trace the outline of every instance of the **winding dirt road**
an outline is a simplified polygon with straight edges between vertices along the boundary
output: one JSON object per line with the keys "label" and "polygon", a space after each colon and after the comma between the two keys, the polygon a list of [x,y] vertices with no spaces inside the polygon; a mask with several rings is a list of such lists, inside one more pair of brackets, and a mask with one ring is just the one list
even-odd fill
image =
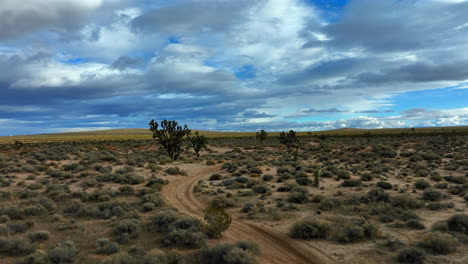
{"label": "winding dirt road", "polygon": [[[319,249],[307,242],[292,239],[285,234],[278,231],[242,220],[237,220],[233,219],[231,226],[223,235],[225,239],[229,241],[248,240],[256,242],[261,248],[262,255],[260,263],[265,264],[287,264],[291,263],[304,264],[321,264],[336,263],[336,261]],[[203,218],[203,211],[207,206],[198,200],[193,191],[199,180],[209,177],[211,174],[221,170],[221,165],[211,166],[206,166],[200,165],[195,168],[190,170],[188,176],[170,182],[162,191],[169,204],[188,214],[198,218]]]}

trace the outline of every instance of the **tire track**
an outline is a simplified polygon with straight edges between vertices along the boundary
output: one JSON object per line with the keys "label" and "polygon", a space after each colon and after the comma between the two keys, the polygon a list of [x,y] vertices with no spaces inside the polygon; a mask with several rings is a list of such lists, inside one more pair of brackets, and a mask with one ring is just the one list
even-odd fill
{"label": "tire track", "polygon": [[[227,241],[250,240],[256,242],[261,248],[262,256],[259,263],[266,264],[282,264],[286,263],[309,264],[321,264],[336,263],[336,261],[321,250],[306,242],[292,239],[285,234],[272,229],[261,226],[245,221],[233,219],[230,228],[222,235]],[[215,172],[221,170],[221,165],[213,166],[201,166],[190,171],[188,176],[170,182],[162,191],[169,204],[190,215],[199,218],[203,218],[203,211],[207,207],[195,197],[193,190],[199,180]]]}

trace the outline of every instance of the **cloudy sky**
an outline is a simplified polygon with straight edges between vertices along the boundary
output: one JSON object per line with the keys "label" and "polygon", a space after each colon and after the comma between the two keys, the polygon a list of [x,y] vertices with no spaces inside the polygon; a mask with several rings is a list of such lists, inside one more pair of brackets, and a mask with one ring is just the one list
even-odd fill
{"label": "cloudy sky", "polygon": [[188,124],[191,128],[221,130],[318,130],[348,127],[369,128],[468,125],[468,1],[452,0],[54,0],[0,0],[0,135],[6,135],[137,127],[146,128],[150,119],[169,119]]}

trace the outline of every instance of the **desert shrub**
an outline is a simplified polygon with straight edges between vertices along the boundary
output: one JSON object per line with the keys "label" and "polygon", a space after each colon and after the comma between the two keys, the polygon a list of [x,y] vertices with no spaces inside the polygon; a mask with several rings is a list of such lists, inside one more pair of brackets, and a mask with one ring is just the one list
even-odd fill
{"label": "desert shrub", "polygon": [[269,192],[270,190],[268,186],[264,184],[257,184],[252,187],[252,189],[255,193],[262,194]]}
{"label": "desert shrub", "polygon": [[171,225],[173,223],[179,219],[181,218],[180,214],[176,212],[172,211],[163,211],[156,213],[150,220],[149,225],[148,223],[148,228],[150,231],[163,232],[168,232]]}
{"label": "desert shrub", "polygon": [[234,172],[239,168],[237,164],[235,163],[227,162],[222,165],[222,169],[225,169],[227,172],[232,173]]}
{"label": "desert shrub", "polygon": [[221,197],[217,197],[213,199],[212,199],[210,203],[210,206],[216,208],[227,208],[235,206],[235,204],[232,200]]}
{"label": "desert shrub", "polygon": [[30,240],[23,238],[16,238],[12,239],[0,238],[0,252],[3,252],[9,255],[26,255],[34,252],[36,248],[35,248],[34,244],[32,244]]}
{"label": "desert shrub", "polygon": [[423,230],[421,229],[425,229],[425,228],[424,224],[419,221],[420,220],[415,219],[411,219],[406,222],[406,226],[409,228]]}
{"label": "desert shrub", "polygon": [[119,236],[117,240],[121,243],[127,243],[132,239],[134,239],[138,237],[140,233],[140,227],[139,223],[134,220],[126,219],[118,222],[113,231],[115,235]]}
{"label": "desert shrub", "polygon": [[398,262],[403,263],[419,264],[423,264],[426,257],[425,252],[420,249],[413,247],[407,247],[409,248],[405,248],[400,251],[397,258]]}
{"label": "desert shrub", "polygon": [[303,186],[311,185],[312,184],[312,180],[306,177],[299,177],[301,178],[296,178],[296,183]]}
{"label": "desert shrub", "polygon": [[207,237],[204,233],[200,232],[194,232],[190,230],[179,229],[175,229],[166,234],[163,235],[162,242],[165,246],[176,247],[195,248],[199,248],[205,246],[207,242]]}
{"label": "desert shrub", "polygon": [[457,214],[455,215],[454,215],[447,220],[447,225],[449,230],[455,232],[461,233],[467,235],[468,235],[468,215],[466,214]]}
{"label": "desert shrub", "polygon": [[360,241],[367,239],[373,238],[378,234],[378,229],[376,225],[370,222],[359,220],[360,221],[344,220],[335,223],[331,232],[330,235],[333,240],[343,243],[352,243]]}
{"label": "desert shrub", "polygon": [[250,174],[258,174],[258,175],[263,173],[263,172],[260,168],[256,167],[253,167],[249,169]]}
{"label": "desert shrub", "polygon": [[104,263],[107,264],[136,264],[138,263],[136,259],[132,256],[125,252],[124,252],[111,256],[104,260]]}
{"label": "desert shrub", "polygon": [[209,177],[209,181],[215,181],[223,179],[221,178],[223,177],[219,174],[214,174]]}
{"label": "desert shrub", "polygon": [[322,199],[319,203],[319,209],[325,211],[329,211],[336,207],[340,204],[338,200],[334,198],[324,198],[326,199]]}
{"label": "desert shrub", "polygon": [[424,203],[411,197],[405,196],[393,196],[391,200],[391,203],[393,207],[404,209],[415,209],[422,208],[424,205]]}
{"label": "desert shrub", "polygon": [[325,238],[327,237],[330,230],[330,226],[328,224],[312,220],[305,220],[294,223],[290,230],[290,235],[294,238],[299,238],[308,240],[318,238]]}
{"label": "desert shrub", "polygon": [[382,246],[388,248],[393,251],[398,249],[405,244],[398,238],[390,238],[383,241],[384,242],[379,243],[379,246]]}
{"label": "desert shrub", "polygon": [[32,232],[28,234],[27,233],[27,238],[32,242],[43,241],[48,240],[50,237],[50,232],[44,230],[40,230],[38,231]]}
{"label": "desert shrub", "polygon": [[23,233],[27,231],[28,227],[28,225],[24,222],[20,221],[22,222],[16,222],[8,223],[7,226],[10,231],[14,233]]}
{"label": "desert shrub", "polygon": [[126,185],[122,185],[124,186],[119,186],[118,190],[119,190],[120,195],[133,195],[134,193],[134,188],[132,186]]}
{"label": "desert shrub", "polygon": [[263,176],[262,179],[264,181],[269,181],[273,179],[273,176],[269,174],[267,174]]}
{"label": "desert shrub", "polygon": [[249,249],[245,249],[240,246],[241,241],[235,244],[225,243],[218,244],[212,247],[207,247],[201,250],[198,254],[198,259],[201,264],[212,264],[216,263],[231,264],[252,264],[257,263],[255,256],[255,252],[253,252]]}
{"label": "desert shrub", "polygon": [[425,248],[429,249],[432,253],[439,254],[447,254],[452,252],[456,250],[457,244],[457,240],[450,235],[445,233],[437,232],[431,232],[424,235],[420,242],[420,245]]}
{"label": "desert shrub", "polygon": [[169,252],[167,253],[151,253],[145,256],[140,263],[143,264],[185,264],[187,263],[186,258],[185,256],[179,253],[175,252]]}
{"label": "desert shrub", "polygon": [[422,179],[417,179],[419,180],[416,180],[414,184],[416,189],[424,190],[425,189],[431,187],[430,183]]}
{"label": "desert shrub", "polygon": [[232,221],[232,219],[230,215],[222,209],[218,208],[214,208],[212,207],[205,211],[204,218],[207,223],[205,227],[205,232],[209,237],[213,238],[217,238],[221,237],[221,234],[228,229]]}
{"label": "desert shrub", "polygon": [[120,249],[117,243],[113,242],[108,242],[110,241],[106,238],[102,238],[97,240],[97,247],[98,247],[96,251],[99,254],[106,254],[108,255],[116,253],[120,251]]}
{"label": "desert shrub", "polygon": [[22,261],[18,261],[17,264],[50,264],[50,262],[49,258],[45,252],[41,250],[37,250],[37,251],[21,260]]}
{"label": "desert shrub", "polygon": [[376,185],[378,187],[385,190],[389,190],[393,188],[393,185],[387,182],[381,181],[379,182],[377,182]]}
{"label": "desert shrub", "polygon": [[154,194],[145,194],[141,199],[143,204],[146,203],[151,203],[158,207],[163,206],[164,204],[164,200],[161,196]]}
{"label": "desert shrub", "polygon": [[55,247],[49,250],[47,254],[51,262],[56,264],[69,263],[74,263],[76,255],[78,254],[78,249],[77,249],[72,241],[66,241],[62,243],[60,243]]}
{"label": "desert shrub", "polygon": [[295,203],[306,203],[308,200],[308,193],[296,191],[294,191],[290,193],[287,199],[288,202]]}
{"label": "desert shrub", "polygon": [[425,190],[422,195],[422,199],[430,201],[439,201],[442,197],[442,193],[436,190]]}
{"label": "desert shrub", "polygon": [[357,179],[347,179],[349,180],[344,180],[341,184],[342,187],[357,187],[361,185],[361,181]]}
{"label": "desert shrub", "polygon": [[365,173],[361,175],[360,178],[361,181],[370,181],[374,178],[373,177],[372,175],[368,173]]}
{"label": "desert shrub", "polygon": [[436,211],[436,210],[440,210],[448,208],[453,208],[454,206],[455,205],[451,202],[447,203],[434,202],[426,204],[426,208]]}
{"label": "desert shrub", "polygon": [[292,186],[288,185],[283,185],[285,186],[281,186],[277,188],[277,191],[280,192],[288,192],[292,190]]}

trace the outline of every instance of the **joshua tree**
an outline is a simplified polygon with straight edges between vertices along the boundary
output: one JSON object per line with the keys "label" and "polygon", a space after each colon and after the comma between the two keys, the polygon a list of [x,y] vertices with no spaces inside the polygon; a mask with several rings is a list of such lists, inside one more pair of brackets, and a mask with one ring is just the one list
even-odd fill
{"label": "joshua tree", "polygon": [[314,185],[315,187],[319,187],[320,173],[321,172],[317,169],[315,170],[314,171]]}
{"label": "joshua tree", "polygon": [[256,133],[256,138],[261,142],[259,143],[263,143],[264,139],[265,141],[267,137],[267,133],[266,131],[262,129],[263,130],[259,130],[261,131]]}
{"label": "joshua tree", "polygon": [[293,148],[295,148],[294,157],[294,161],[297,161],[298,157],[299,147],[300,147],[298,138],[296,136],[296,132],[292,130],[291,129],[288,133],[282,132],[280,134],[280,139],[279,139],[281,144],[285,145],[286,148],[289,153],[291,152]]}
{"label": "joshua tree", "polygon": [[182,145],[184,141],[184,137],[190,135],[191,131],[187,126],[188,125],[181,126],[175,121],[166,121],[168,120],[161,121],[161,129],[158,129],[158,123],[153,120],[151,120],[150,124],[149,122],[150,129],[153,133],[153,139],[156,139],[167,152],[168,156],[173,160],[177,160],[182,152]]}
{"label": "joshua tree", "polygon": [[189,137],[189,141],[197,156],[197,158],[199,157],[199,153],[202,149],[206,149],[208,141],[207,137],[199,135],[198,130],[193,137]]}
{"label": "joshua tree", "polygon": [[288,133],[282,132],[280,133],[280,137],[279,139],[281,144],[285,145],[286,148],[288,152],[291,152],[292,148],[298,145],[299,141],[296,136],[296,132],[292,130],[291,129]]}

